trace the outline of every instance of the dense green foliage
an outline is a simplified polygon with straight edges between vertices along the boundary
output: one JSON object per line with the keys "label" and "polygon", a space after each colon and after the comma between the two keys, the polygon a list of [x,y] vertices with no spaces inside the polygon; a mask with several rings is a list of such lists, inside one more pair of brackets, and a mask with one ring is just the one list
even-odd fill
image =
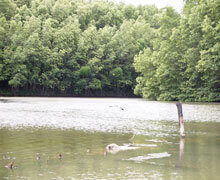
{"label": "dense green foliage", "polygon": [[21,0],[17,1],[1,0],[1,14],[0,25],[1,23],[0,36],[1,41],[0,48],[0,80],[3,87],[10,86],[15,94],[23,93],[25,95],[57,95],[88,96],[92,95],[103,96],[132,96],[135,83],[136,74],[133,65],[134,56],[151,44],[152,28],[158,26],[155,18],[150,18],[159,12],[155,6],[138,7],[123,5],[125,4],[116,5],[111,2],[103,1],[95,1],[91,3],[73,0]]}
{"label": "dense green foliage", "polygon": [[147,48],[136,56],[134,62],[136,71],[141,73],[140,74],[137,79],[137,85],[135,89],[135,93],[149,99],[158,100],[170,100],[193,101],[220,101],[220,20],[220,4],[215,0],[192,0],[186,2],[182,17],[180,17],[171,9],[166,11],[161,19],[160,26],[156,33],[156,37],[153,43],[153,48]]}
{"label": "dense green foliage", "polygon": [[1,93],[10,91],[17,95],[40,95],[85,96],[132,96],[134,91],[136,95],[155,100],[215,101],[219,101],[220,97],[219,92],[219,53],[220,49],[219,38],[219,6],[216,0],[193,0],[185,2],[184,13],[181,15],[171,8],[158,9],[154,6],[134,6],[122,4],[115,4],[109,1],[57,0],[0,0],[0,83]]}

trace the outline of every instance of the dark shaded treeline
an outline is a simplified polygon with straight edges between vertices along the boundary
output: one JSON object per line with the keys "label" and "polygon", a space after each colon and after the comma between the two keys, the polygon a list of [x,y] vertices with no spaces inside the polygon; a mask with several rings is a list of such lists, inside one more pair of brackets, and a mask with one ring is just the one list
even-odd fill
{"label": "dark shaded treeline", "polygon": [[185,1],[185,12],[181,15],[171,8],[158,9],[154,6],[134,6],[122,4],[116,4],[106,1],[95,1],[89,2],[80,0],[0,0],[0,93],[4,95],[30,95],[53,96],[134,96],[134,93],[148,99],[161,100],[206,101],[219,101],[219,80],[218,76],[219,68],[219,17],[217,1],[213,0]]}

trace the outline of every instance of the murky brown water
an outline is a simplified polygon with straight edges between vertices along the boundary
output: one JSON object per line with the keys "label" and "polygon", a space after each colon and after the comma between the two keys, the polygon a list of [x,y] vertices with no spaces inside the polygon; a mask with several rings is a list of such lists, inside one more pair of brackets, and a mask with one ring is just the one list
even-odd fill
{"label": "murky brown water", "polygon": [[[183,141],[179,138],[177,114],[175,103],[167,103],[146,101],[141,99],[97,98],[1,98],[0,103],[0,175],[1,179],[220,179],[220,169],[220,104],[216,103],[209,103],[201,104],[197,103],[183,104],[183,110],[185,123],[186,137]],[[105,146],[114,142],[120,146],[122,150],[115,154],[108,153],[106,157],[104,154]],[[3,167],[13,160],[15,161],[13,170]],[[133,146],[129,139],[135,133]],[[62,154],[62,159],[57,158],[60,151]],[[131,147],[137,147],[137,149],[128,149]],[[41,160],[36,160],[38,155]]]}

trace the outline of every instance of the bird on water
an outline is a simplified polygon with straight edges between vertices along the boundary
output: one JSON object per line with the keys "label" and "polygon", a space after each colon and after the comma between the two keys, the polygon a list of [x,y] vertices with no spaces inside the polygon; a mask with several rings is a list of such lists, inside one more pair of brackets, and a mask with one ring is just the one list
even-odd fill
{"label": "bird on water", "polygon": [[63,157],[61,153],[59,153],[58,156],[59,159],[61,160]]}

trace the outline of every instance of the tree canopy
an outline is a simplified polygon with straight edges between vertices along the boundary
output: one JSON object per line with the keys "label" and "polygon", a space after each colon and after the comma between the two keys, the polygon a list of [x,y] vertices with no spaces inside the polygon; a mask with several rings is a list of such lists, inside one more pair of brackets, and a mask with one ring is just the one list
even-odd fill
{"label": "tree canopy", "polygon": [[0,0],[0,94],[59,96],[131,96],[135,94],[148,99],[157,100],[210,101],[220,101],[220,67],[219,54],[220,50],[219,37],[220,4],[216,0],[200,0],[186,1],[182,15],[170,7],[159,9],[154,6],[138,6],[126,5],[122,3],[118,4],[105,0],[84,1],[77,0]]}
{"label": "tree canopy", "polygon": [[153,49],[147,48],[134,58],[134,64],[136,71],[140,73],[137,79],[137,85],[135,88],[135,93],[149,99],[171,101],[171,100],[188,101],[220,101],[220,45],[219,41],[220,33],[220,4],[215,0],[195,0],[191,1],[186,1],[183,14],[180,16],[171,9],[166,9],[162,15],[160,21],[160,28],[157,29],[156,36],[153,43]]}

